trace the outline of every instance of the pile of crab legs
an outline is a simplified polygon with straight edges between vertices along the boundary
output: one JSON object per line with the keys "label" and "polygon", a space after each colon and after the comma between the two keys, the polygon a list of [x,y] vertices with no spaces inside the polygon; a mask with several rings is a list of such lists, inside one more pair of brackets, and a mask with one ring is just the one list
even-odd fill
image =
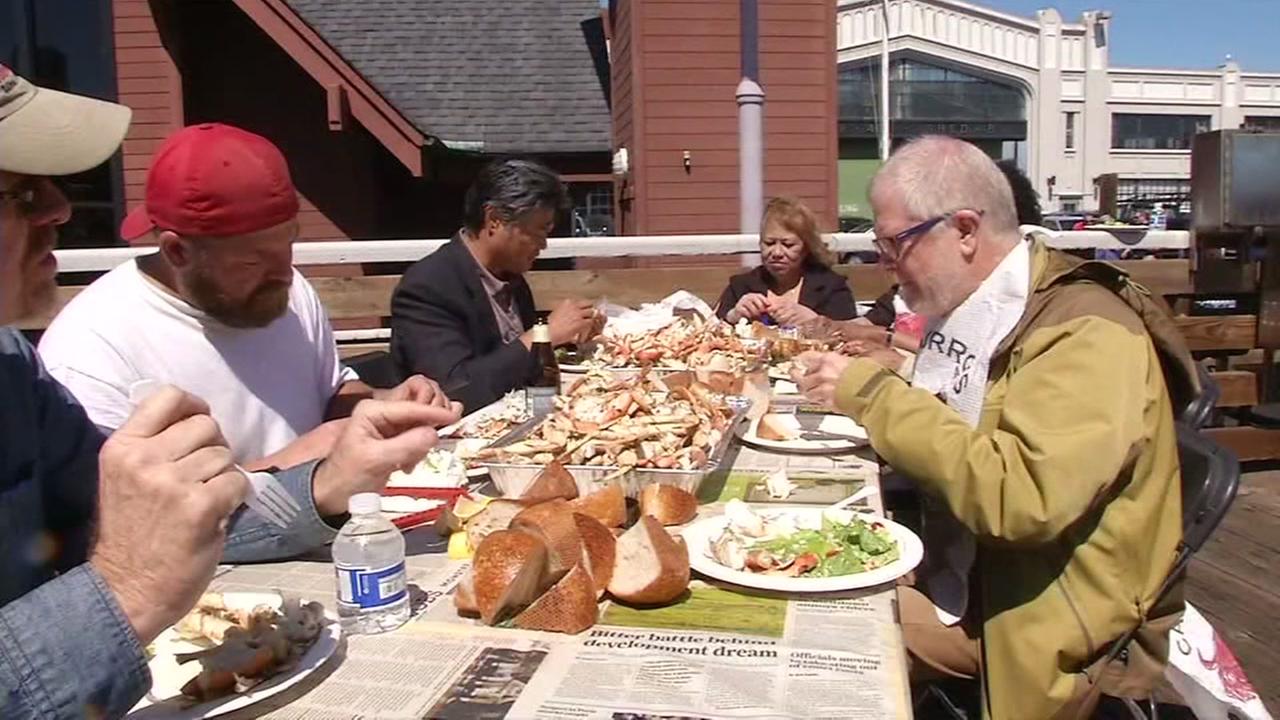
{"label": "pile of crab legs", "polygon": [[751,363],[754,358],[728,324],[706,321],[696,317],[687,317],[655,331],[622,335],[602,335],[594,357],[596,361],[608,367],[656,366],[676,369],[703,368],[734,370]]}
{"label": "pile of crab legs", "polygon": [[673,387],[654,378],[647,367],[634,377],[621,377],[594,371],[576,382],[556,400],[557,409],[525,437],[507,445],[482,449],[477,455],[477,460],[544,465],[556,461],[569,465],[618,467],[606,480],[621,476],[635,468],[695,470],[703,467],[728,428],[733,413],[722,397],[697,382]]}

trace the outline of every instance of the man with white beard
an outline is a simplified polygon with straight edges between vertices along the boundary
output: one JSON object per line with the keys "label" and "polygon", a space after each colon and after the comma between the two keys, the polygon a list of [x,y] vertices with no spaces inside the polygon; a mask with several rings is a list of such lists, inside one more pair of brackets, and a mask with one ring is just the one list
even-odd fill
{"label": "man with white beard", "polygon": [[[833,405],[865,426],[875,451],[892,467],[914,479],[925,498],[926,559],[914,588],[900,588],[900,610],[915,680],[949,676],[982,679],[986,716],[997,718],[1087,717],[1101,694],[1141,693],[1158,682],[1168,654],[1167,634],[1182,610],[1180,587],[1156,604],[1155,596],[1173,563],[1181,534],[1180,482],[1173,406],[1197,387],[1192,362],[1166,315],[1116,268],[1077,259],[1020,236],[1010,186],[994,163],[975,146],[952,138],[929,135],[905,145],[878,171],[869,191],[881,261],[897,275],[905,302],[929,321],[910,383],[895,373],[897,355],[885,349],[856,359],[829,352],[801,355],[797,380],[809,398]],[[1100,667],[1110,642],[1139,627],[1127,661]]]}

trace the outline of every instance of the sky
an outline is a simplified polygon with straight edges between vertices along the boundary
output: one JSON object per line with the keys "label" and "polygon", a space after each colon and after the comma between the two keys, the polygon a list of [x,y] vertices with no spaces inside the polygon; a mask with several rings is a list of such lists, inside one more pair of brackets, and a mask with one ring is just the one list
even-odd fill
{"label": "sky", "polygon": [[1055,7],[1067,22],[1077,22],[1084,10],[1097,9],[1112,12],[1110,62],[1114,66],[1184,69],[1211,69],[1220,65],[1228,54],[1246,71],[1280,72],[1280,0],[966,0],[970,3],[1033,18],[1038,8]]}

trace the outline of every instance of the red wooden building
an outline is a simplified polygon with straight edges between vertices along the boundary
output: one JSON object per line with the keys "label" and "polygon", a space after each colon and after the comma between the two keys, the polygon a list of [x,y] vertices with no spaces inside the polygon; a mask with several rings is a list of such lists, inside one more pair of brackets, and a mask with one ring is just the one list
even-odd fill
{"label": "red wooden building", "polygon": [[[111,165],[67,182],[77,217],[64,234],[64,247],[117,244],[115,227],[126,208],[140,201],[150,156],[164,136],[185,124],[222,120],[270,137],[286,154],[303,197],[302,239],[317,240],[448,236],[458,225],[463,191],[480,164],[505,155],[536,156],[563,174],[572,189],[577,220],[567,219],[558,233],[664,234],[737,231],[737,124],[734,91],[740,75],[738,0],[615,0],[607,10],[592,0],[0,0],[0,60],[41,84],[116,100],[134,108],[134,122],[122,152]],[[766,91],[766,194],[797,194],[812,203],[827,227],[834,230],[836,202],[835,7],[829,0],[771,0],[761,3],[761,81]],[[625,148],[631,163],[626,175],[611,174],[611,154]]]}
{"label": "red wooden building", "polygon": [[[613,0],[610,8],[613,136],[615,150],[625,150],[630,172],[616,182],[618,229],[625,234],[710,233],[736,232],[739,226],[737,85],[741,77],[739,0]],[[770,0],[759,3],[759,42],[761,81],[765,91],[765,196],[792,194],[807,200],[829,231],[836,228],[837,113],[835,47],[835,4],[829,0]]]}

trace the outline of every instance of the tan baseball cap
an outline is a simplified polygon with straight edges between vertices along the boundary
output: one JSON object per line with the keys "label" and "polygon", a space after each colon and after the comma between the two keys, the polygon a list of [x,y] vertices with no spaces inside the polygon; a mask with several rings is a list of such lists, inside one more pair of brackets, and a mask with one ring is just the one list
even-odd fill
{"label": "tan baseball cap", "polygon": [[73,174],[93,168],[107,160],[123,142],[133,111],[122,105],[38,87],[15,74],[7,67],[0,65],[0,170],[29,175],[54,176]]}

